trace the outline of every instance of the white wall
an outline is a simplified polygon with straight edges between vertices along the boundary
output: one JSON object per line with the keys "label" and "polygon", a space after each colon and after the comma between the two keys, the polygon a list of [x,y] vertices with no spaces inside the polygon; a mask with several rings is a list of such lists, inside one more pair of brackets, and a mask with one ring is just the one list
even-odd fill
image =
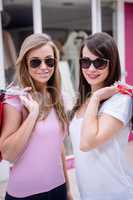
{"label": "white wall", "polygon": [[9,163],[7,161],[4,161],[0,162],[0,182],[3,181],[7,180],[9,175]]}

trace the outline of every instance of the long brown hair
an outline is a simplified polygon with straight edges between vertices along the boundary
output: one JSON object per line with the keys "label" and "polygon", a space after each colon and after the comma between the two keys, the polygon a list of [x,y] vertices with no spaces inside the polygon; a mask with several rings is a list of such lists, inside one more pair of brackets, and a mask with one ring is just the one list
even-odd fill
{"label": "long brown hair", "polygon": [[[82,52],[85,45],[94,55],[95,55],[101,58],[104,58],[109,60],[109,73],[104,83],[104,86],[109,86],[120,80],[121,76],[121,69],[119,55],[117,46],[114,40],[109,34],[102,32],[98,33],[96,33],[92,35],[91,35],[86,39],[81,47],[80,52],[80,56],[82,59]],[[83,75],[81,68],[80,67],[79,78],[79,82],[78,97],[75,105],[70,115],[70,119],[72,119],[75,113],[82,105],[91,94],[91,87],[89,83],[86,80]]]}
{"label": "long brown hair", "polygon": [[[30,50],[32,50],[40,47],[47,44],[51,46],[53,50],[54,54],[54,56],[56,59],[56,64],[54,72],[50,79],[48,80],[47,85],[47,91],[48,91],[50,95],[52,100],[52,104],[51,105],[55,108],[58,118],[62,125],[63,129],[64,129],[67,122],[67,118],[64,109],[63,101],[61,95],[61,82],[59,70],[59,52],[56,46],[48,35],[44,34],[32,34],[26,38],[22,44],[18,58],[16,64],[16,78],[19,85],[24,88],[26,87],[30,87],[32,88],[32,92],[31,94],[38,103],[40,100],[35,94],[38,92],[35,84],[34,81],[30,75],[28,69],[26,59],[26,57]],[[42,110],[42,108],[40,108],[40,113]]]}

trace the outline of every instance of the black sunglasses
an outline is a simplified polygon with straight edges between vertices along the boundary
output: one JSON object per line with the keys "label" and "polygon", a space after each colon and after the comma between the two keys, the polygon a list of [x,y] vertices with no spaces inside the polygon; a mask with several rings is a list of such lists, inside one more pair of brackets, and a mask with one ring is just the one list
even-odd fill
{"label": "black sunglasses", "polygon": [[91,59],[87,57],[85,58],[81,58],[79,59],[79,63],[81,68],[88,69],[91,65],[92,63],[93,65],[96,69],[97,69],[101,70],[107,67],[109,62],[109,60],[108,59],[100,58],[96,58],[95,60],[91,60]]}
{"label": "black sunglasses", "polygon": [[38,58],[34,58],[30,60],[30,67],[32,68],[36,68],[40,66],[43,61],[44,61],[47,66],[51,68],[55,66],[56,64],[56,59],[54,58],[48,58],[42,59]]}

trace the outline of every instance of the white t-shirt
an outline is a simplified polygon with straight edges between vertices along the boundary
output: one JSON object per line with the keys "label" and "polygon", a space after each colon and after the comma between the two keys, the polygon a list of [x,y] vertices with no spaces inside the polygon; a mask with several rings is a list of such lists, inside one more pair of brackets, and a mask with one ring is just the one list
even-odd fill
{"label": "white t-shirt", "polygon": [[116,94],[109,99],[104,102],[101,107],[98,114],[105,113],[110,115],[118,119],[123,122],[124,126],[114,137],[101,146],[87,152],[82,152],[79,148],[81,127],[83,118],[77,118],[75,115],[70,124],[70,134],[72,142],[75,158],[76,175],[79,191],[81,196],[81,200],[133,200],[133,169],[129,168],[129,167],[124,156],[124,150],[128,141],[128,136],[130,129],[129,122],[131,118],[132,112],[132,100],[130,96],[120,94]]}

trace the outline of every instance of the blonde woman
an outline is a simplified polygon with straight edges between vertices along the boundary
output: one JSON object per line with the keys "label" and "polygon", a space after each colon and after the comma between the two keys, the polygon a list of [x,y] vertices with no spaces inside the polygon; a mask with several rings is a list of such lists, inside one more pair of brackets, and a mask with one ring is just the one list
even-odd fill
{"label": "blonde woman", "polygon": [[4,110],[4,122],[2,130],[2,136],[1,140],[2,142],[1,149],[3,158],[14,164],[11,170],[5,200],[15,200],[19,199],[28,200],[42,200],[62,200],[71,199],[70,194],[68,191],[68,182],[65,165],[63,141],[67,128],[67,118],[65,114],[63,104],[60,93],[60,79],[58,67],[59,57],[58,50],[50,38],[50,37],[44,34],[34,34],[27,37],[22,44],[16,64],[16,77],[20,88],[28,88],[29,92],[25,95],[19,97],[11,98],[5,101]]}

